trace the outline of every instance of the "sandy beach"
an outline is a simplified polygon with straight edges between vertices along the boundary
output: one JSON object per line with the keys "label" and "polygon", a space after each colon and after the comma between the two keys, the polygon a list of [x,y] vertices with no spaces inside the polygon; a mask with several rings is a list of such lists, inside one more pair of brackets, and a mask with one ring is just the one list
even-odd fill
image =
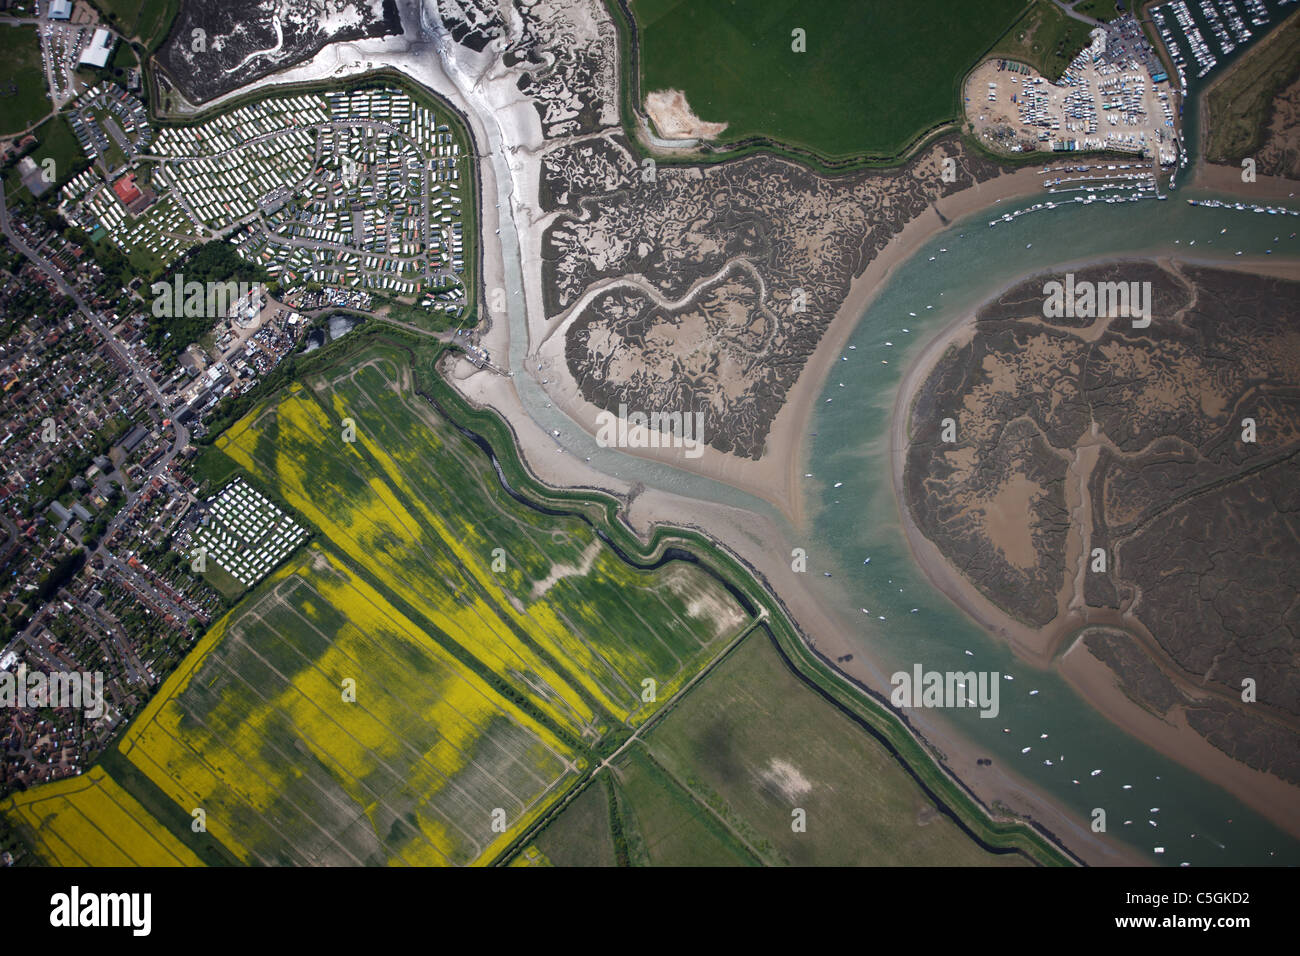
{"label": "sandy beach", "polygon": [[1136,704],[1122,689],[1114,673],[1078,640],[1059,659],[1059,674],[1088,702],[1117,726],[1206,779],[1219,785],[1292,836],[1300,836],[1300,801],[1296,787],[1271,774],[1254,770],[1215,747],[1188,725],[1183,708],[1176,705],[1163,718]]}
{"label": "sandy beach", "polygon": [[1242,168],[1213,164],[1201,160],[1196,165],[1191,184],[1192,188],[1231,194],[1237,197],[1243,202],[1268,204],[1274,202],[1295,199],[1300,191],[1300,184],[1285,178],[1273,176],[1258,176],[1254,182],[1246,183],[1241,180]]}

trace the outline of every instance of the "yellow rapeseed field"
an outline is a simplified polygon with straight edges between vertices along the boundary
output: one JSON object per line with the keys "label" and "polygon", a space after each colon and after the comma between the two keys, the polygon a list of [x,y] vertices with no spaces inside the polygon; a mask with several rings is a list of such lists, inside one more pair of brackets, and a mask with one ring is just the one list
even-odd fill
{"label": "yellow rapeseed field", "polygon": [[[374,832],[369,838],[327,848],[341,862],[365,862],[363,851],[375,852],[392,863],[418,864],[489,859],[535,817],[539,798],[557,784],[574,757],[554,734],[499,695],[327,551],[312,546],[277,572],[269,589],[249,607],[226,617],[212,630],[222,638],[205,645],[167,685],[130,732],[123,746],[128,758],[179,804],[205,808],[211,834],[245,862],[274,861],[278,846],[302,829],[311,839],[364,815]],[[505,800],[510,825],[504,835],[489,830],[491,805],[478,806],[474,786],[482,787],[487,771],[473,762],[490,723],[507,719],[531,745],[516,761],[544,754],[544,763],[533,764],[534,790]],[[293,673],[281,673],[269,663],[280,639],[312,652]],[[223,671],[225,658],[236,651],[253,655],[260,664],[238,676]],[[401,663],[409,657],[392,651],[395,642],[405,642],[428,664],[416,672]],[[406,840],[389,834],[391,819],[408,814],[416,834]],[[285,613],[294,633],[268,632],[262,619]],[[328,612],[339,614],[344,624],[324,633],[310,619]],[[343,678],[355,680],[356,701],[344,702],[341,692]],[[187,700],[207,708],[199,727],[188,713]],[[310,756],[309,780],[300,768],[302,755]],[[220,678],[221,691],[205,687]]]}
{"label": "yellow rapeseed field", "polygon": [[[451,593],[443,582],[471,572],[490,594],[496,587],[490,576],[481,574],[481,558],[449,534],[443,522],[415,497],[399,498],[390,483],[402,485],[395,468],[380,476],[359,452],[338,442],[339,450],[361,475],[372,472],[363,482],[360,478],[337,509],[326,509],[319,503],[328,496],[307,462],[283,443],[278,443],[273,480],[280,493],[353,560],[415,604],[427,619],[499,675],[527,674],[529,686],[544,689],[537,702],[559,722],[579,731],[591,726],[595,714],[565,678],[527,646],[482,597],[473,592]],[[281,434],[299,433],[316,446],[334,442],[337,426],[301,388],[295,388],[277,405],[276,416]],[[254,458],[256,443],[252,435],[244,432],[218,443],[222,451],[251,472],[265,472],[267,464]],[[358,443],[381,462],[392,462],[359,430]],[[437,551],[449,548],[460,563],[448,560]],[[593,681],[583,680],[589,691],[602,697]],[[516,615],[516,622],[524,627],[528,618]],[[422,565],[434,573],[426,575],[417,572]],[[394,550],[404,546],[406,555]]]}
{"label": "yellow rapeseed field", "polygon": [[48,862],[68,866],[198,866],[202,863],[193,852],[162,826],[100,767],[96,766],[84,774],[25,792],[13,797],[4,811],[33,833],[37,850]]}

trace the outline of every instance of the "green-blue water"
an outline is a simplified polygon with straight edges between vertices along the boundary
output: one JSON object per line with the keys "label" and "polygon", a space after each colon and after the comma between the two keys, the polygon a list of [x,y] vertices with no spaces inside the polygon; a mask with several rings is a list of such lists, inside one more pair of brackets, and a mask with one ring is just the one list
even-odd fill
{"label": "green-blue water", "polygon": [[[809,585],[824,588],[827,607],[859,641],[860,659],[873,662],[878,686],[884,686],[889,673],[918,661],[934,670],[995,670],[1017,679],[1001,682],[1000,716],[981,720],[973,709],[943,712],[981,752],[1018,772],[1087,824],[1094,806],[1107,809],[1109,839],[1125,841],[1156,864],[1300,864],[1300,844],[1232,797],[1125,734],[1086,704],[1061,679],[1017,663],[1004,644],[988,636],[931,586],[911,558],[899,525],[891,478],[890,421],[899,378],[929,340],[1006,285],[1029,274],[1106,257],[1162,255],[1222,263],[1235,261],[1234,252],[1294,259],[1300,255],[1299,217],[1188,207],[1186,197],[1209,198],[1182,188],[1166,201],[1084,205],[1070,202],[989,228],[986,221],[1059,195],[994,206],[947,230],[899,267],[860,321],[838,367],[832,369],[813,418],[806,460],[798,470],[817,476],[804,484],[806,510],[811,518]],[[589,460],[599,470],[684,495],[758,511],[785,527],[768,505],[739,490],[660,463],[597,447],[582,423],[570,422],[529,375],[514,376],[524,407],[547,431],[560,430],[556,448]],[[523,368],[528,342],[522,308],[511,310],[511,368]],[[502,219],[511,306],[520,284],[513,230]],[[1187,143],[1197,144],[1195,118],[1188,107]],[[1269,1],[1275,24],[1280,18],[1277,3]],[[1192,82],[1193,97],[1204,82]]]}
{"label": "green-blue water", "polygon": [[[990,229],[991,209],[950,228],[900,267],[865,313],[827,382],[814,415],[804,488],[808,513],[814,516],[810,566],[835,572],[832,581],[816,575],[834,612],[884,674],[919,663],[939,671],[995,670],[1016,678],[1001,682],[1000,716],[982,720],[972,708],[943,712],[979,750],[1053,795],[1086,825],[1094,807],[1106,808],[1109,839],[1123,839],[1158,863],[1223,864],[1300,863],[1300,845],[1234,798],[1128,736],[1083,702],[1059,677],[1024,666],[930,585],[912,560],[899,524],[891,478],[890,427],[894,399],[902,374],[933,337],[1003,287],[1031,273],[1103,257],[1161,254],[1231,263],[1237,250],[1293,259],[1300,254],[1299,217],[1189,207],[1182,189],[1167,201],[1082,205],[1040,211]],[[1033,204],[1031,200],[995,207],[997,214]]]}

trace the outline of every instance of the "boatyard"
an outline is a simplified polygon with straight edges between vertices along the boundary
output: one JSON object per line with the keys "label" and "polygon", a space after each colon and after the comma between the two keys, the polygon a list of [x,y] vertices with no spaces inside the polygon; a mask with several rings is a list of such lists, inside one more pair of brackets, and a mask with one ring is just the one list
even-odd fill
{"label": "boatyard", "polygon": [[1093,43],[1075,58],[1057,83],[1051,82],[1030,67],[1007,59],[987,59],[967,78],[964,99],[967,116],[981,142],[1001,153],[1099,151],[1130,153],[1171,165],[1177,161],[1176,107],[1167,76],[1132,17],[1123,17],[1093,32]]}

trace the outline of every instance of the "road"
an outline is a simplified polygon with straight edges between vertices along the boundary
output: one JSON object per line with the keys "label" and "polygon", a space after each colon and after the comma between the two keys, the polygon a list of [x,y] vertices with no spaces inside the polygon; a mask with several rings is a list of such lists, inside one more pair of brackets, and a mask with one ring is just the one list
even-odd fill
{"label": "road", "polygon": [[[105,343],[157,403],[164,418],[172,418],[172,411],[161,389],[151,375],[131,354],[129,350],[90,306],[80,292],[65,279],[63,273],[28,244],[17,232],[10,220],[4,197],[0,190],[0,230],[19,252],[52,280],[56,288],[72,301]],[[106,565],[111,564],[126,569],[116,556],[107,550],[104,544],[118,528],[139,498],[139,490],[124,491],[126,499],[123,507],[110,522],[94,553],[102,557]],[[147,487],[150,478],[166,475],[170,463],[189,443],[188,429],[172,419],[173,442],[140,487]],[[39,614],[4,649],[9,650],[29,637],[38,623]]]}
{"label": "road", "polygon": [[1076,12],[1073,8],[1073,2],[1062,2],[1062,0],[1054,0],[1055,4],[1065,13],[1069,16],[1075,19],[1095,27],[1104,26],[1102,22],[1091,17]]}

